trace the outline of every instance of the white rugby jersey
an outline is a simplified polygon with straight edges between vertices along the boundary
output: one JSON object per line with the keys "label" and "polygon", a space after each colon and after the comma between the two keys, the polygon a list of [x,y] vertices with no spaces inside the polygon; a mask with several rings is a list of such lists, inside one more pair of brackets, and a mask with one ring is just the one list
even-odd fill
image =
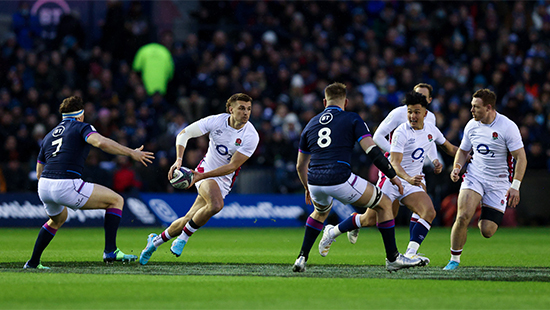
{"label": "white rugby jersey", "polygon": [[445,143],[446,139],[437,127],[431,123],[425,123],[423,129],[417,130],[413,129],[409,122],[407,122],[400,125],[393,133],[391,145],[391,152],[403,153],[403,157],[401,165],[407,174],[414,176],[422,173],[424,159],[431,148],[435,148],[434,142],[439,145]]}
{"label": "white rugby jersey", "polygon": [[474,150],[472,162],[468,164],[466,173],[470,173],[476,177],[488,181],[501,181],[504,179],[510,180],[513,175],[513,160],[510,152],[518,150],[524,146],[521,137],[519,129],[515,123],[505,116],[497,112],[495,119],[491,124],[484,124],[474,119],[470,120],[465,127],[464,131],[464,135],[460,145],[460,149],[466,151]]}
{"label": "white rugby jersey", "polygon": [[[202,119],[197,122],[200,129],[203,134],[209,133],[209,145],[207,153],[199,165],[198,172],[206,172],[227,164],[230,162],[232,157],[237,151],[245,156],[250,157],[255,151],[259,142],[259,136],[252,123],[248,122],[240,129],[237,130],[229,125],[230,114],[226,113],[214,115]],[[236,172],[221,177],[231,182]],[[199,171],[201,167],[205,171]]]}
{"label": "white rugby jersey", "polygon": [[[407,112],[407,106],[403,105],[392,110],[381,123],[376,130],[374,134],[373,139],[378,146],[385,152],[390,152],[391,146],[390,142],[385,137],[391,133],[399,126],[404,123],[408,123]],[[424,120],[424,124],[429,123],[436,125],[436,119],[435,114],[430,111],[427,111],[427,115]],[[433,159],[437,159],[436,155]]]}

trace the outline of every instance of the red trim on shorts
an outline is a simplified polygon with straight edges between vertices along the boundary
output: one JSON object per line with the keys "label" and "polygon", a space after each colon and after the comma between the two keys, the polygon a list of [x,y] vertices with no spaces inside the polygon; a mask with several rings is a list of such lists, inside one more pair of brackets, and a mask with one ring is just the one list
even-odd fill
{"label": "red trim on shorts", "polygon": [[382,174],[381,179],[381,180],[378,185],[379,188],[381,189],[387,179],[385,175]]}
{"label": "red trim on shorts", "polygon": [[232,188],[240,171],[241,170],[242,166],[240,167],[236,170],[234,175],[233,176],[232,181],[230,187],[231,188]]}

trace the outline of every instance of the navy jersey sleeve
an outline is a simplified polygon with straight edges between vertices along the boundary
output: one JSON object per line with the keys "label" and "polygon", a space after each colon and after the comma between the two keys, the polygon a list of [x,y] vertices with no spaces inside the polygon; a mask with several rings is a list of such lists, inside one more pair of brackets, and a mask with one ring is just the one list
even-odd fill
{"label": "navy jersey sleeve", "polygon": [[354,117],[352,121],[354,130],[355,138],[357,142],[361,141],[364,138],[368,136],[372,136],[369,129],[367,125],[361,118],[359,115],[354,113]]}
{"label": "navy jersey sleeve", "polygon": [[81,129],[81,133],[84,140],[87,141],[87,138],[93,133],[97,133],[97,131],[91,124],[83,123],[81,124],[84,125]]}
{"label": "navy jersey sleeve", "polygon": [[41,143],[41,145],[37,160],[37,162],[41,164],[45,164],[46,162],[46,160],[44,152],[44,147],[42,147],[42,146],[44,142],[44,138]]}
{"label": "navy jersey sleeve", "polygon": [[302,131],[299,146],[299,152],[301,152],[306,154],[310,154],[311,152],[311,151],[308,144],[307,137],[307,130],[309,126],[305,126],[307,127]]}

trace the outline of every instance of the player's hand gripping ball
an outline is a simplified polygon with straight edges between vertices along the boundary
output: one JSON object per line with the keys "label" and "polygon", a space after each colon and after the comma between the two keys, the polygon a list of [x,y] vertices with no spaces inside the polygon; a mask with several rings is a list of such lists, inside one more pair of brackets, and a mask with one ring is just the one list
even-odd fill
{"label": "player's hand gripping ball", "polygon": [[179,168],[181,169],[175,169],[173,173],[173,176],[170,182],[172,186],[178,189],[187,189],[192,182],[193,178],[193,173],[191,169],[184,167]]}

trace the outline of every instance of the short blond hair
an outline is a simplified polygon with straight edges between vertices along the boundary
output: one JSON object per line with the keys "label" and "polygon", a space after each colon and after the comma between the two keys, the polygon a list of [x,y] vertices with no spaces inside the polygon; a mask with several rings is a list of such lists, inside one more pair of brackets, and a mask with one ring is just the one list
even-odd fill
{"label": "short blond hair", "polygon": [[428,89],[429,93],[429,97],[426,99],[432,98],[433,87],[429,84],[425,83],[420,83],[416,85],[415,85],[413,89],[414,90],[416,91],[417,88],[424,88]]}
{"label": "short blond hair", "polygon": [[345,99],[347,94],[346,85],[342,83],[336,82],[327,86],[324,91],[325,93],[325,99],[328,101]]}
{"label": "short blond hair", "polygon": [[234,103],[238,101],[251,102],[252,102],[252,98],[248,95],[243,93],[238,93],[234,94],[227,100],[226,105],[226,112],[229,113],[229,107]]}

